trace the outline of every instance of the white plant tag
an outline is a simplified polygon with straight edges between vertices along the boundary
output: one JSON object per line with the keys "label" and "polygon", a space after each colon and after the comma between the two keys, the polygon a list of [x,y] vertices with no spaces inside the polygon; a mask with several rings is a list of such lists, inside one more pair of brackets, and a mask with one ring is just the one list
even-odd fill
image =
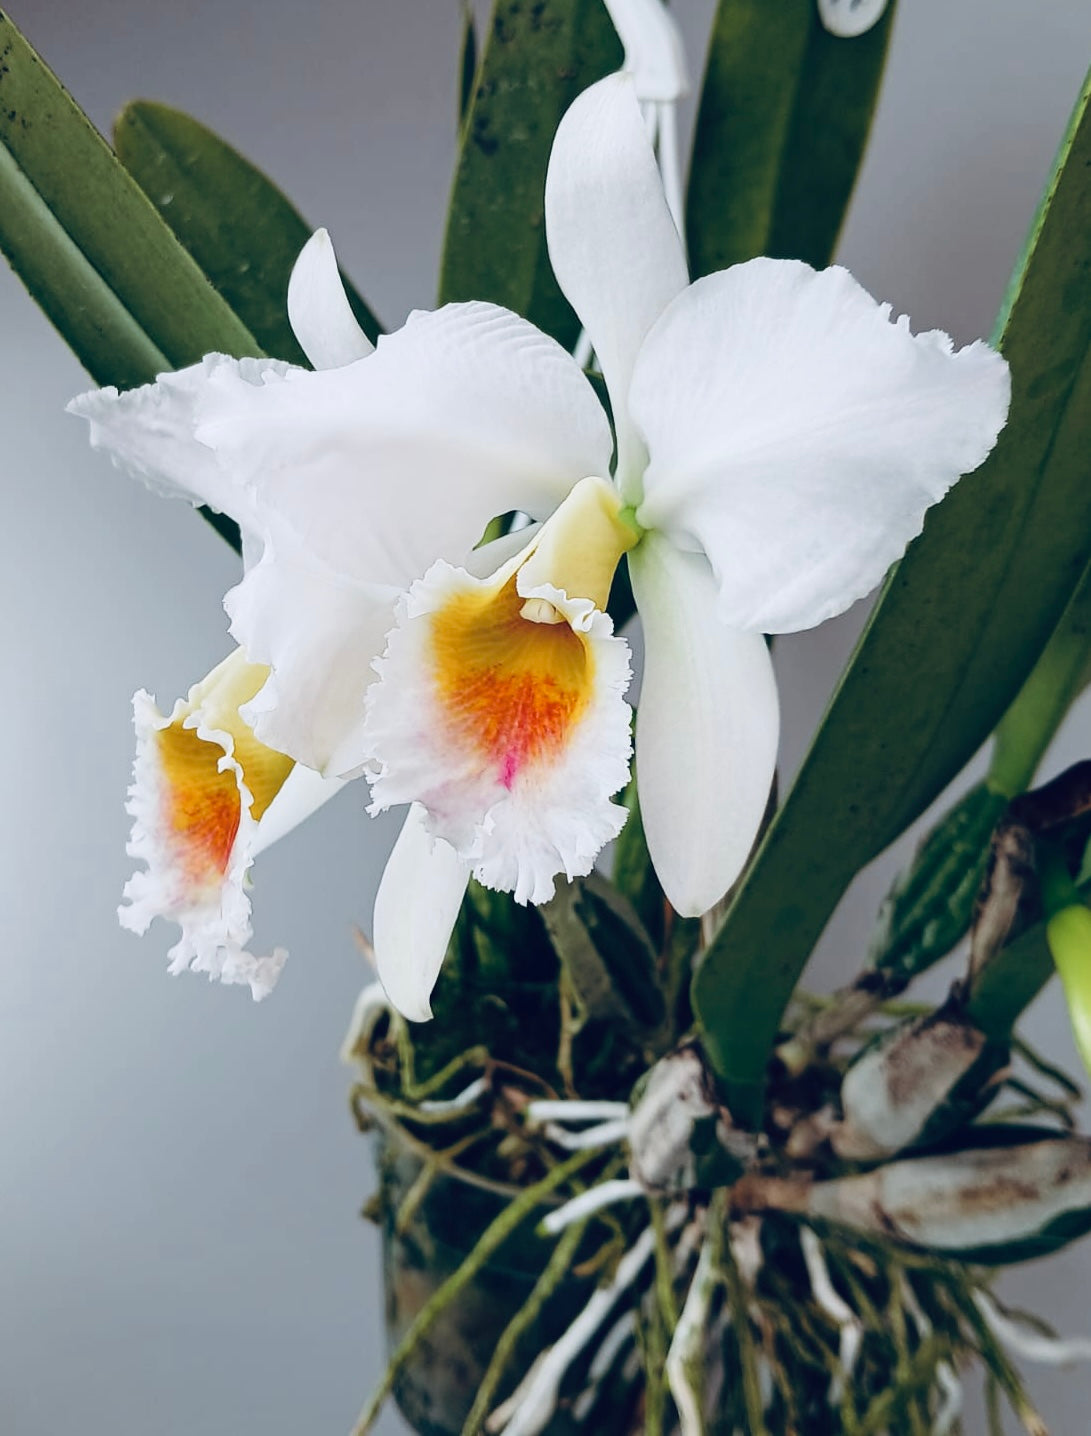
{"label": "white plant tag", "polygon": [[833,35],[844,38],[853,38],[865,33],[877,23],[887,8],[888,0],[818,0],[818,11],[824,27]]}

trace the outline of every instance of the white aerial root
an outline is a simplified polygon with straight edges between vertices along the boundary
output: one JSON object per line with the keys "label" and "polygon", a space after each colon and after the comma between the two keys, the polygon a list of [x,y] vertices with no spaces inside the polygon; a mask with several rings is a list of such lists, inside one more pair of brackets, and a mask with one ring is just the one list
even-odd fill
{"label": "white aerial root", "polygon": [[546,1216],[541,1223],[542,1231],[548,1235],[555,1235],[574,1222],[581,1220],[606,1207],[621,1201],[642,1197],[644,1193],[640,1184],[630,1179],[615,1179],[600,1183],[570,1200]]}
{"label": "white aerial root", "polygon": [[567,1150],[576,1150],[607,1146],[624,1140],[628,1133],[629,1122],[627,1118],[600,1123],[577,1132],[570,1132],[556,1123],[547,1123],[542,1127],[543,1134],[549,1141]]}
{"label": "white aerial root", "polygon": [[[933,1421],[932,1436],[950,1436],[961,1416],[963,1407],[963,1388],[955,1370],[948,1361],[939,1361],[935,1368],[936,1381],[942,1393],[942,1403]],[[899,1289],[902,1306],[916,1325],[920,1339],[925,1340],[933,1332],[933,1325],[921,1307],[910,1281],[903,1273],[899,1279]]]}
{"label": "white aerial root", "polygon": [[705,1436],[700,1392],[691,1380],[693,1369],[702,1370],[701,1356],[711,1301],[719,1279],[717,1274],[711,1241],[706,1240],[702,1246],[695,1272],[666,1357],[666,1375],[678,1413],[681,1436]]}
{"label": "white aerial root", "polygon": [[516,1413],[522,1400],[532,1385],[547,1355],[547,1351],[543,1350],[538,1353],[524,1376],[515,1389],[487,1418],[484,1424],[487,1432],[500,1433]]}
{"label": "white aerial root", "polygon": [[932,1436],[951,1436],[962,1414],[963,1404],[963,1389],[955,1371],[949,1362],[942,1361],[936,1364],[935,1372],[936,1380],[943,1394],[943,1400],[933,1423]]}
{"label": "white aerial root", "polygon": [[630,1107],[626,1102],[602,1100],[554,1100],[536,1099],[527,1104],[524,1115],[528,1121],[535,1123],[554,1121],[573,1123],[592,1121],[623,1120],[629,1115]]}
{"label": "white aerial root", "polygon": [[1091,1339],[1079,1337],[1065,1339],[1050,1337],[1024,1323],[1003,1313],[993,1298],[983,1291],[976,1291],[973,1299],[981,1315],[997,1338],[1019,1356],[1040,1364],[1063,1366],[1074,1362],[1091,1361]]}
{"label": "white aerial root", "polygon": [[361,1067],[368,1082],[372,1080],[372,1069],[368,1054],[372,1035],[379,1020],[391,1012],[390,1004],[381,983],[375,981],[364,987],[357,998],[349,1025],[339,1053],[340,1059],[347,1066]]}
{"label": "white aerial root", "polygon": [[863,1337],[863,1325],[855,1313],[835,1289],[830,1278],[819,1238],[810,1227],[800,1227],[800,1244],[816,1305],[839,1327],[839,1372],[832,1378],[827,1399],[832,1407],[842,1400],[846,1383],[851,1377],[860,1349]]}
{"label": "white aerial root", "polygon": [[461,1091],[450,1099],[423,1100],[418,1105],[420,1111],[435,1114],[454,1112],[472,1107],[488,1090],[488,1080],[482,1075],[470,1083]]}
{"label": "white aerial root", "polygon": [[585,1388],[573,1404],[573,1416],[578,1423],[584,1421],[598,1396],[600,1384],[609,1372],[621,1350],[633,1336],[636,1324],[634,1311],[626,1311],[617,1321],[600,1343],[589,1369]]}
{"label": "white aerial root", "polygon": [[619,1297],[632,1285],[654,1253],[656,1237],[652,1229],[648,1228],[621,1260],[611,1283],[595,1291],[582,1312],[559,1340],[545,1353],[529,1380],[521,1384],[519,1399],[513,1416],[502,1429],[502,1436],[539,1436],[555,1410],[561,1384],[568,1369],[594,1336],[613,1308]]}

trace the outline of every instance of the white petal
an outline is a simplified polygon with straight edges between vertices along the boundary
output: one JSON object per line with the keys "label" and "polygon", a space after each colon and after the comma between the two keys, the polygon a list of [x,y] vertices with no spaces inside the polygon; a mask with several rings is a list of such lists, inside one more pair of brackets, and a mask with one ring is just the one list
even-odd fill
{"label": "white petal", "polygon": [[290,277],[287,296],[288,317],[299,344],[316,370],[339,367],[372,354],[374,347],[355,318],[341,282],[333,246],[327,231],[321,227],[312,235],[299,254]]}
{"label": "white petal", "polygon": [[346,784],[346,780],[339,778],[325,778],[319,773],[297,762],[279,792],[259,820],[251,849],[251,856],[257,856],[309,817],[339,792]]}
{"label": "white petal", "polygon": [[624,48],[624,71],[632,77],[637,98],[643,101],[675,101],[687,94],[689,89],[684,43],[677,23],[662,0],[604,0]]}
{"label": "white petal", "polygon": [[91,446],[107,450],[117,464],[144,480],[155,492],[208,506],[237,520],[246,535],[258,528],[250,494],[234,473],[222,466],[213,450],[197,438],[201,402],[217,376],[228,375],[243,391],[262,384],[268,375],[283,376],[292,367],[276,360],[240,360],[212,354],[198,364],[176,372],[161,374],[154,383],[121,393],[113,387],[90,391],[70,401],[66,410],[89,421]]}
{"label": "white petal", "polygon": [[393,1006],[409,1020],[424,1021],[432,1017],[429,998],[440,971],[471,871],[448,843],[434,838],[429,831],[422,808],[411,806],[383,875],[374,907],[373,942],[379,977]]}
{"label": "white petal", "polygon": [[439,555],[459,560],[475,545],[491,517],[516,508],[540,518],[551,512],[580,477],[608,471],[612,440],[602,406],[570,355],[524,320],[494,305],[464,304],[412,315],[401,331],[381,337],[372,357],[320,374],[296,370],[257,389],[226,376],[199,432],[227,468],[248,480],[262,503],[288,520],[314,555],[346,576],[405,587]]}
{"label": "white petal", "polygon": [[325,774],[346,775],[360,767],[365,693],[375,676],[370,665],[384,647],[386,634],[392,626],[399,589],[357,582],[334,572],[309,555],[294,534],[283,526],[267,540],[261,559],[224,599],[233,634],[254,661],[269,665],[271,672],[264,686],[244,712],[260,741]]}
{"label": "white petal", "polygon": [[[553,896],[556,875],[586,875],[603,845],[619,832],[627,814],[609,798],[627,782],[630,713],[623,697],[629,678],[628,645],[613,636],[610,620],[587,601],[573,600],[546,584],[526,592],[501,578],[482,581],[440,562],[404,598],[384,656],[376,665],[381,681],[369,691],[366,729],[374,811],[414,800],[427,808],[429,831],[449,842],[486,886],[513,892],[517,901],[541,903]],[[555,624],[534,623],[519,616],[523,599],[534,597],[554,605],[568,621]]]}
{"label": "white petal", "polygon": [[630,79],[612,75],[585,90],[568,109],[556,133],[547,174],[545,208],[549,254],[558,282],[588,332],[608,387],[618,435],[618,482],[627,500],[632,501],[643,455],[628,419],[628,386],[638,350],[653,322],[687,283],[686,259],[664,196],[662,183]]}
{"label": "white petal", "polygon": [[645,637],[644,675],[637,715],[636,760],[640,807],[652,862],[669,901],[684,916],[697,916],[711,908],[739,876],[759,830],[774,774],[779,728],[777,691],[766,643],[761,635],[731,630],[716,617],[716,585],[704,557],[679,551],[651,533],[629,556],[631,578]]}
{"label": "white petal", "polygon": [[[264,673],[237,651],[176,704],[169,718],[161,715],[147,692],[134,697],[137,751],[127,809],[135,820],[127,852],[145,865],[125,885],[127,904],[118,911],[123,926],[142,934],[156,916],[179,923],[182,937],[170,952],[170,972],[201,971],[224,982],[248,984],[256,1000],[271,990],[287,955],[281,948],[266,957],[254,957],[247,949],[251,934],[247,875],[256,852],[288,827],[286,812],[273,813],[294,771],[291,761],[257,743],[238,715],[238,701],[253,694]],[[310,788],[304,811],[298,793],[291,798],[294,822],[314,810],[327,795]],[[272,815],[269,832],[261,834],[263,822]]]}
{"label": "white petal", "polygon": [[987,456],[1006,417],[1010,386],[1006,362],[980,341],[959,351],[937,330],[914,337],[904,317],[896,322],[840,267],[816,272],[800,262],[759,259],[701,279],[676,300],[648,336],[634,375],[629,407],[650,452],[640,522],[708,555],[720,585],[722,617],[736,627],[771,632],[805,629],[843,610],[874,587],[922,528],[925,510]]}

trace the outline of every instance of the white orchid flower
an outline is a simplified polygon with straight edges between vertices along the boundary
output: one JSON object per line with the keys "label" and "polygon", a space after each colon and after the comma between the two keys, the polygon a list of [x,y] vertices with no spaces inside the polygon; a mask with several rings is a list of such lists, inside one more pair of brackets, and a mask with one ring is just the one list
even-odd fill
{"label": "white orchid flower", "polygon": [[[588,89],[567,112],[555,140],[546,190],[546,226],[554,272],[591,338],[608,388],[616,433],[573,358],[521,318],[487,303],[416,313],[370,355],[355,357],[335,269],[304,252],[314,311],[339,315],[339,367],[313,372],[215,359],[132,394],[84,399],[96,440],[159,481],[177,479],[179,454],[191,454],[188,491],[249,523],[261,551],[227,601],[235,638],[273,675],[246,710],[261,741],[325,772],[370,771],[376,805],[412,801],[375,903],[374,938],[381,980],[405,1015],[423,1019],[470,871],[534,901],[549,894],[555,874],[585,872],[620,818],[608,795],[623,783],[629,740],[622,697],[626,659],[601,610],[610,573],[626,550],[647,652],[636,738],[637,771],[649,851],[669,900],[685,915],[708,910],[741,872],[768,798],[777,746],[777,696],[764,634],[806,628],[843,610],[873,587],[921,528],[925,510],[987,455],[1007,414],[1007,365],[982,343],[958,351],[937,331],[915,337],[839,268],[817,273],[799,262],[756,260],[691,284],[631,82],[614,76]],[[543,526],[468,557],[492,516],[520,509]],[[310,357],[323,362],[321,324]]]}
{"label": "white orchid flower", "polygon": [[[252,935],[248,872],[258,854],[321,806],[344,785],[340,779],[327,779],[259,740],[244,715],[261,691],[268,703],[274,682],[267,666],[249,662],[241,647],[215,668],[165,717],[143,689],[133,699],[136,753],[127,809],[134,821],[127,852],[145,865],[127,882],[119,915],[123,927],[142,935],[156,916],[177,922],[182,936],[169,953],[171,973],[194,970],[223,981],[248,985],[256,1001],[270,992],[288,955],[282,947],[257,958],[246,949]],[[236,365],[213,356],[205,364],[123,397],[111,389],[83,396],[69,407],[91,420],[93,438],[159,489],[232,513],[242,526],[245,567],[258,566],[269,533],[269,515],[260,515],[207,448],[194,442],[192,431],[198,396],[225,364],[244,382],[259,383],[267,372],[284,373],[288,366],[249,361]],[[328,281],[337,270],[327,235],[319,231],[295,271],[289,297],[290,317],[304,351],[335,362],[349,362],[372,348],[353,320],[342,290]]]}
{"label": "white orchid flower", "polygon": [[260,743],[238,712],[266,681],[267,669],[249,663],[238,649],[177,703],[168,718],[159,713],[151,696],[142,690],[133,697],[137,750],[127,809],[135,821],[127,852],[145,864],[127,883],[119,916],[124,927],[142,934],[156,916],[178,922],[182,936],[170,953],[170,971],[201,971],[226,983],[248,984],[256,1000],[270,992],[288,955],[281,947],[261,958],[246,951],[251,935],[247,874],[255,857],[341,787]]}
{"label": "white orchid flower", "polygon": [[[367,752],[375,804],[415,802],[380,887],[373,930],[380,975],[393,1002],[412,1018],[428,1017],[428,1002],[469,872],[535,901],[551,894],[553,873],[579,874],[610,825],[609,791],[620,779],[625,742],[603,715],[617,696],[615,670],[600,678],[579,620],[555,598],[591,600],[594,613],[610,583],[592,563],[590,549],[612,569],[625,549],[647,652],[635,743],[638,784],[651,858],[671,904],[688,916],[708,910],[738,876],[758,830],[771,784],[779,730],[776,690],[764,633],[800,630],[832,617],[872,589],[921,528],[925,510],[988,455],[1006,415],[1010,387],[1005,362],[981,342],[955,353],[947,335],[914,335],[840,268],[817,273],[799,262],[756,260],[691,284],[630,83],[614,76],[586,91],[567,112],[555,139],[546,188],[546,226],[554,272],[590,336],[608,388],[616,432],[612,522],[599,522],[593,541],[578,495],[594,484],[598,516],[610,510],[601,451],[586,450],[584,480],[541,531],[554,536],[481,583],[440,564],[409,592],[370,695]],[[512,784],[511,754],[521,752],[525,698],[510,709],[499,753],[492,692],[482,692],[472,638],[449,633],[452,617],[471,611],[491,682],[525,672],[553,639],[548,623],[563,619],[588,656],[583,703],[558,739]],[[601,723],[597,771],[584,764],[583,738]],[[523,618],[501,657],[491,635]],[[544,704],[572,675],[555,662]],[[484,336],[465,352],[466,366],[479,362]]]}

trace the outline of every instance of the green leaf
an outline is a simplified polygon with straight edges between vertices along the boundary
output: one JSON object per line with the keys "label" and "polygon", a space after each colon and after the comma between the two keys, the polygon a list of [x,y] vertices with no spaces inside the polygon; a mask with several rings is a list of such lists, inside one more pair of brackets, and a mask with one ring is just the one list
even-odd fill
{"label": "green leaf", "polygon": [[[213,348],[239,356],[261,352],[253,336],[179,244],[97,131],[3,12],[0,12],[0,142],[25,184],[8,188],[9,196],[21,189],[25,205],[6,203],[0,223],[0,240],[7,250],[9,231],[21,227],[25,236],[43,210],[52,214],[53,243],[45,233],[42,241],[52,249],[54,274],[63,255],[54,230],[61,229],[84,260],[84,274],[89,267],[171,368],[196,362]],[[71,326],[83,349],[76,351],[97,379],[108,377],[110,353],[95,341],[93,328],[78,320]],[[40,203],[35,210],[29,195],[32,190]],[[152,369],[159,362],[148,350]]]}
{"label": "green leaf", "polygon": [[908,869],[900,874],[883,905],[871,956],[873,966],[885,975],[883,991],[891,996],[949,952],[969,929],[976,898],[987,868],[992,832],[1007,807],[1008,798],[984,783],[976,784],[935,826],[921,843]]}
{"label": "green leaf", "polygon": [[[9,19],[0,10],[0,246],[24,284],[96,382],[126,388],[153,380],[158,372],[195,362],[213,349],[240,357],[261,354],[260,346],[172,234],[97,131]],[[202,514],[238,551],[239,531],[231,520],[202,509]]]}
{"label": "green leaf", "polygon": [[[141,100],[126,105],[115,123],[114,138],[118,156],[176,236],[268,354],[305,365],[306,361],[287,319],[286,294],[293,263],[314,229],[265,175],[217,135],[189,115],[165,105]],[[362,297],[346,281],[346,291],[357,318],[373,342],[382,328]]]}
{"label": "green leaf", "polygon": [[544,228],[544,183],[552,140],[563,113],[579,92],[621,64],[622,50],[602,0],[497,0],[462,137],[451,202],[440,279],[440,301],[487,300],[512,308],[571,349],[579,333],[579,323],[560,292],[549,265]]}
{"label": "green leaf", "polygon": [[472,97],[477,75],[478,49],[476,29],[473,11],[467,0],[463,2],[463,25],[459,67],[460,74],[458,120],[460,125],[465,122]]}
{"label": "green leaf", "polygon": [[822,723],[805,763],[694,982],[693,997],[708,1048],[736,1117],[755,1122],[760,1114],[766,1064],[786,1003],[817,938],[853,876],[923,811],[987,737],[1036,662],[1091,559],[1091,487],[1086,480],[1091,438],[1091,118],[1085,86],[996,329],[1014,375],[1010,421],[988,462],[931,512],[923,534],[892,574]]}
{"label": "green leaf", "polygon": [[115,295],[50,210],[6,148],[0,147],[0,245],[21,280],[97,383],[129,388],[171,365]]}
{"label": "green leaf", "polygon": [[687,228],[694,277],[761,255],[802,259],[820,268],[830,261],[865,148],[886,54],[895,6],[891,4],[878,24],[854,40],[835,37],[824,29],[813,0],[720,0],[714,23],[696,127],[687,203]]}

